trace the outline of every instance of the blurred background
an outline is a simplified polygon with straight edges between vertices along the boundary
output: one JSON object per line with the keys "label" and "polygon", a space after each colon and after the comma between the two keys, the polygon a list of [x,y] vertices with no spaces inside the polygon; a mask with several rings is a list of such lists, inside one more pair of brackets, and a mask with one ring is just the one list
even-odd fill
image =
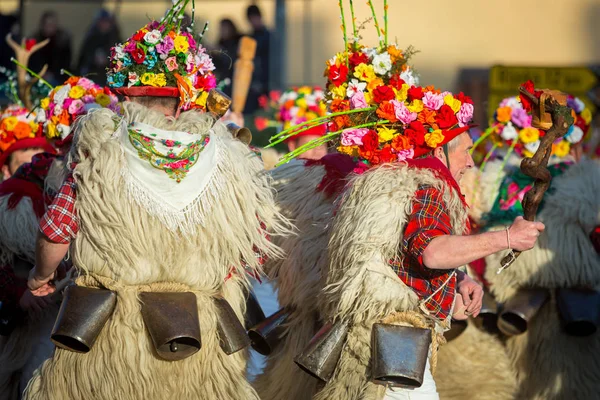
{"label": "blurred background", "polygon": [[[576,0],[549,2],[542,0],[514,0],[492,1],[468,0],[430,0],[426,2],[389,0],[389,38],[395,38],[401,47],[413,46],[420,51],[411,61],[421,78],[421,83],[453,91],[463,91],[474,98],[476,109],[475,122],[484,128],[488,119],[488,108],[494,107],[502,97],[515,93],[516,85],[530,77],[559,89],[578,95],[590,106],[599,103],[600,40],[600,0]],[[196,0],[195,29],[198,34],[208,20],[210,24],[202,44],[212,50],[220,80],[230,78],[239,35],[253,35],[258,41],[258,51],[252,87],[245,115],[254,115],[260,107],[258,97],[270,90],[283,90],[294,85],[323,85],[325,61],[344,48],[337,0]],[[30,64],[34,70],[41,68],[44,60],[50,64],[47,78],[59,83],[64,77],[57,76],[63,67],[74,73],[88,74],[101,84],[110,46],[125,39],[152,18],[159,19],[170,4],[171,0],[62,0],[0,0],[1,29],[0,64],[10,66],[10,50],[6,48],[3,38],[10,30],[17,37],[51,38],[51,44],[37,54]],[[372,15],[365,0],[354,4],[358,23]],[[374,25],[368,24],[362,32],[363,44],[374,45],[377,40]],[[375,0],[376,11],[383,16],[383,0]]]}

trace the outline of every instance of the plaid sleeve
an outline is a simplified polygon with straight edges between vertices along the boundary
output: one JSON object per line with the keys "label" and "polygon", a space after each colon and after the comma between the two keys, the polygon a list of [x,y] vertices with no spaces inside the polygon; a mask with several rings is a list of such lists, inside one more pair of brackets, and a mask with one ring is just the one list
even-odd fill
{"label": "plaid sleeve", "polygon": [[432,239],[439,236],[452,234],[451,221],[440,191],[430,186],[424,186],[417,190],[412,210],[404,235],[404,245],[407,250],[408,256],[413,264],[418,266],[424,269],[423,259],[422,254]]}
{"label": "plaid sleeve", "polygon": [[78,219],[75,207],[76,191],[76,186],[72,175],[69,175],[61,187],[55,198],[40,222],[40,231],[51,241],[57,243],[68,244],[76,237],[78,230]]}

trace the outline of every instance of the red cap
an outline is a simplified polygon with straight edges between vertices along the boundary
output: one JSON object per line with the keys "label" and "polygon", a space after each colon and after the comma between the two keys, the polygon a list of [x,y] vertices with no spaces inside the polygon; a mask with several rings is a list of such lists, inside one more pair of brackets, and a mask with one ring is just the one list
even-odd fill
{"label": "red cap", "polygon": [[327,132],[327,125],[325,122],[324,124],[318,125],[307,130],[301,132],[287,139],[286,142],[292,140],[294,140],[299,137],[304,136],[316,136],[320,137],[324,136]]}
{"label": "red cap", "polygon": [[[468,125],[466,126],[449,130],[443,130],[444,140],[440,143],[439,143],[438,147],[442,146],[448,143],[456,137],[472,128],[478,125]],[[425,144],[421,145],[423,146],[415,147],[414,154],[413,158],[417,158],[426,154],[433,151],[433,148],[429,147]]]}
{"label": "red cap", "polygon": [[18,140],[14,143],[5,151],[0,154],[0,166],[3,166],[6,162],[9,155],[18,150],[22,150],[32,148],[41,148],[45,151],[51,153],[55,153],[54,147],[47,141],[45,137],[37,137],[33,138],[27,138]]}
{"label": "red cap", "polygon": [[156,97],[171,97],[178,98],[180,95],[178,87],[163,87],[141,86],[133,86],[128,88],[128,87],[115,88],[111,89],[116,93],[124,96],[139,97],[143,96]]}

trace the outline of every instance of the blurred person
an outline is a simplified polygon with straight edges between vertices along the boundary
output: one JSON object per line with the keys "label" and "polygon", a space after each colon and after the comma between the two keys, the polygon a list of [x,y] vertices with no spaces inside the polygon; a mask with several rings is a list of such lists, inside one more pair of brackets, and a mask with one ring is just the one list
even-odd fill
{"label": "blurred person", "polygon": [[[233,76],[233,65],[237,58],[239,43],[241,36],[234,22],[228,18],[220,20],[219,29],[219,37],[217,47],[219,51],[214,53],[213,61],[216,68],[216,73],[218,81],[222,81],[226,79],[232,80]],[[227,95],[231,95],[231,84],[224,87],[224,91]]]}
{"label": "blurred person", "polygon": [[270,39],[270,33],[264,24],[261,12],[258,6],[254,5],[250,5],[247,9],[247,19],[252,28],[252,32],[251,37],[255,39],[257,43],[256,55],[254,61],[254,72],[252,81],[245,110],[246,113],[251,113],[259,108],[258,99],[261,95],[268,93],[269,75]]}
{"label": "blurred person", "polygon": [[47,80],[52,84],[58,84],[60,80],[61,69],[70,69],[71,65],[72,50],[71,37],[69,33],[60,27],[57,12],[49,10],[42,14],[39,25],[39,29],[32,37],[39,42],[50,38],[48,45],[38,51],[31,57],[30,64],[30,68],[36,71],[40,71],[44,64],[48,64],[48,69],[44,77]]}
{"label": "blurred person", "polygon": [[6,42],[4,39],[9,32],[15,41],[20,42],[21,37],[19,19],[18,15],[6,15],[0,14],[0,66],[13,70],[15,66],[10,60],[14,55],[13,51]]}
{"label": "blurred person", "polygon": [[82,44],[78,64],[78,70],[81,75],[94,75],[94,78],[104,84],[105,76],[105,70],[108,65],[110,50],[113,45],[121,41],[120,34],[120,30],[117,24],[114,16],[105,9],[101,9],[95,19]]}

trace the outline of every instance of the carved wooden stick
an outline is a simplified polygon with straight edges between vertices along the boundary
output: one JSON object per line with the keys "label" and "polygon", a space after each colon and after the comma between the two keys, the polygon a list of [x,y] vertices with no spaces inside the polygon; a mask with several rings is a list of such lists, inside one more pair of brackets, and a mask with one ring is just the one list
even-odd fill
{"label": "carved wooden stick", "polygon": [[[523,200],[524,219],[530,221],[534,221],[540,204],[546,191],[549,188],[552,177],[547,167],[552,151],[552,145],[558,138],[562,138],[567,132],[569,128],[574,122],[571,112],[571,110],[568,106],[560,104],[553,96],[553,92],[549,91],[544,91],[539,99],[533,95],[524,88],[520,86],[519,90],[522,95],[527,97],[538,110],[540,117],[533,120],[535,122],[543,123],[541,116],[545,112],[551,115],[552,125],[541,140],[539,148],[531,158],[526,158],[522,160],[520,168],[523,173],[535,179],[532,189],[527,192]],[[517,259],[521,252],[517,251],[512,251],[501,260],[501,267],[499,272],[508,267]]]}
{"label": "carved wooden stick", "polygon": [[[13,40],[10,32],[6,37],[7,44],[12,48],[15,53],[15,59],[23,66],[27,67],[31,55],[45,46],[49,43],[49,38],[32,46],[28,51],[25,46],[25,39],[22,39],[20,46]],[[33,104],[31,100],[31,89],[38,80],[38,77],[32,77],[28,82],[27,77],[27,71],[22,68],[17,68],[17,72],[18,94],[25,107],[29,110],[33,109]],[[39,76],[43,76],[47,70],[47,65],[46,63],[38,74]]]}
{"label": "carved wooden stick", "polygon": [[239,56],[234,65],[233,87],[232,100],[233,98],[232,111],[242,113],[245,107],[246,101],[252,78],[252,74],[254,69],[254,59],[257,45],[255,40],[249,37],[242,37],[239,46]]}

